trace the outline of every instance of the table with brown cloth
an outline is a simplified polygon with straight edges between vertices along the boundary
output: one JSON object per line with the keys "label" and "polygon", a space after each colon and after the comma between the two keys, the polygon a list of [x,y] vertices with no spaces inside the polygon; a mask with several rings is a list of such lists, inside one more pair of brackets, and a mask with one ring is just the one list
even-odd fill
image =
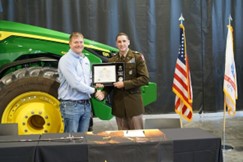
{"label": "table with brown cloth", "polygon": [[88,156],[90,162],[132,162],[136,161],[143,162],[158,162],[162,161],[169,162],[173,162],[173,145],[172,141],[168,141],[165,137],[164,133],[159,130],[129,130],[132,134],[134,131],[136,136],[136,131],[141,131],[144,133],[144,137],[133,137],[125,136],[126,131],[108,131],[96,133],[90,133],[86,135],[88,146],[89,158]]}
{"label": "table with brown cloth", "polygon": [[97,162],[118,162],[122,161],[131,162],[137,161],[142,162],[173,162],[171,161],[179,162],[183,161],[190,162],[223,162],[221,143],[221,139],[205,131],[198,128],[178,128],[176,129],[148,130],[143,130],[146,136],[142,137],[130,137],[124,136],[124,131],[112,131],[98,132],[76,133],[50,134],[27,136],[0,136],[0,161],[17,162],[21,161],[28,162]]}

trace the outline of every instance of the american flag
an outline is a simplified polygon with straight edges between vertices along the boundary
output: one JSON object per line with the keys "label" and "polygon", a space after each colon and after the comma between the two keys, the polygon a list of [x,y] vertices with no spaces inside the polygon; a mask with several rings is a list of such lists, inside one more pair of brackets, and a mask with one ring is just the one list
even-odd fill
{"label": "american flag", "polygon": [[224,83],[223,88],[225,100],[225,103],[228,109],[228,114],[232,116],[235,115],[236,111],[236,101],[238,97],[237,86],[236,68],[235,65],[233,47],[233,27],[230,25],[228,25],[228,30],[226,46],[225,59],[225,66]]}
{"label": "american flag", "polygon": [[180,45],[179,49],[178,56],[175,67],[174,77],[172,89],[176,96],[175,97],[175,112],[181,116],[188,121],[192,120],[193,113],[192,106],[193,95],[192,91],[191,80],[190,72],[188,60],[186,49],[186,43],[185,28],[183,24],[180,24]]}

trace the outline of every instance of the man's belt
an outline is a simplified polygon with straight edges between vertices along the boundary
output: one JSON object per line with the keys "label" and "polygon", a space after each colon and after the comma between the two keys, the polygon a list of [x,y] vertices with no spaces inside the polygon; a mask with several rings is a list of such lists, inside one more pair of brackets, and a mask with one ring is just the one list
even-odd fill
{"label": "man's belt", "polygon": [[60,102],[72,102],[82,104],[89,103],[90,100],[89,99],[85,100],[66,100],[60,99]]}

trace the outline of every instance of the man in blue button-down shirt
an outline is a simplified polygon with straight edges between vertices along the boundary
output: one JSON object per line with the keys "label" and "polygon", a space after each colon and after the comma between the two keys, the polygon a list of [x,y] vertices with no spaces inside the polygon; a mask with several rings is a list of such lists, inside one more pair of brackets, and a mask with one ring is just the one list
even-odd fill
{"label": "man in blue button-down shirt", "polygon": [[86,56],[82,52],[84,48],[84,37],[81,33],[75,32],[70,35],[69,44],[70,48],[68,52],[60,59],[58,66],[59,78],[60,86],[58,90],[58,97],[60,101],[60,107],[61,111],[64,121],[65,129],[64,127],[64,132],[83,132],[88,131],[91,114],[91,105],[89,100],[91,96],[91,94],[95,93],[95,88],[91,87],[92,76],[90,62]]}

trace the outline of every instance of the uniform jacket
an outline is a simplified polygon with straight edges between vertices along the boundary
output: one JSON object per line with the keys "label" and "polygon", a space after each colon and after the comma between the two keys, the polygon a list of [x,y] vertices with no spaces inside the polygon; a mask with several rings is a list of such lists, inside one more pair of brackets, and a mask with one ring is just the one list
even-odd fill
{"label": "uniform jacket", "polygon": [[119,56],[121,55],[117,54],[111,58],[109,60],[110,63],[120,62],[124,62],[125,64],[125,71],[124,88],[120,89],[116,88],[113,87],[111,93],[112,114],[118,117],[130,117],[138,115],[144,113],[144,108],[142,100],[141,92],[140,87],[149,83],[149,76],[146,64],[144,58],[142,54],[135,51],[129,50],[125,58]]}

